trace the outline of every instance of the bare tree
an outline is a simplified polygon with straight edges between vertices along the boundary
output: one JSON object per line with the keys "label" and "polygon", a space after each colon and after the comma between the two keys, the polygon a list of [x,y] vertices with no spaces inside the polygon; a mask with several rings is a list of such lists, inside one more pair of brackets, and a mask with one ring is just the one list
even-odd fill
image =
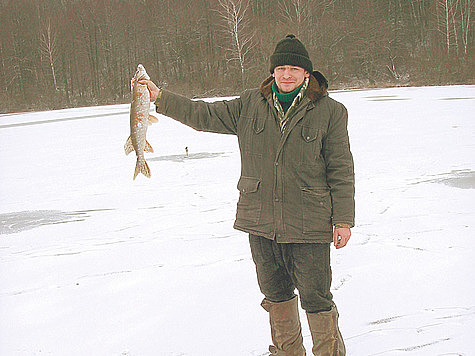
{"label": "bare tree", "polygon": [[290,1],[280,1],[279,4],[280,11],[282,12],[282,18],[285,24],[289,25],[295,32],[297,37],[302,37],[303,33],[306,32],[307,25],[310,21],[311,17],[310,5],[309,1],[301,0],[292,0]]}
{"label": "bare tree", "polygon": [[246,15],[249,5],[249,0],[218,0],[221,8],[218,12],[223,20],[224,22],[224,27],[231,40],[230,45],[226,49],[228,54],[227,59],[229,61],[238,61],[241,75],[241,83],[244,87],[245,79],[245,65],[249,51],[253,48],[253,34],[248,32],[249,20]]}
{"label": "bare tree", "polygon": [[450,4],[450,0],[443,0],[442,6],[443,5],[444,6],[445,18],[446,33],[447,49],[447,54],[450,54],[450,29],[449,31],[450,26],[449,19],[450,7],[449,2]]}
{"label": "bare tree", "polygon": [[444,35],[446,47],[446,51],[447,55],[450,55],[454,40],[457,48],[457,38],[456,27],[454,21],[454,13],[456,9],[454,11],[454,5],[456,8],[457,4],[454,0],[439,0],[438,3],[439,8],[442,10],[443,14],[439,19],[441,22],[441,31]]}
{"label": "bare tree", "polygon": [[54,88],[57,92],[58,89],[55,66],[57,51],[55,34],[52,28],[50,19],[48,19],[41,32],[40,37],[40,51],[42,56],[46,57],[51,72]]}
{"label": "bare tree", "polygon": [[473,2],[470,0],[459,0],[460,16],[461,21],[462,37],[462,41],[464,48],[464,54],[467,55],[468,46],[469,42],[470,27],[471,23],[471,13],[473,10]]}
{"label": "bare tree", "polygon": [[471,0],[438,0],[438,7],[443,12],[443,16],[438,16],[439,24],[439,30],[443,33],[445,41],[447,55],[451,55],[453,47],[455,47],[455,53],[459,55],[460,51],[459,42],[462,42],[464,56],[468,53],[471,19],[471,13],[473,10],[473,4]]}

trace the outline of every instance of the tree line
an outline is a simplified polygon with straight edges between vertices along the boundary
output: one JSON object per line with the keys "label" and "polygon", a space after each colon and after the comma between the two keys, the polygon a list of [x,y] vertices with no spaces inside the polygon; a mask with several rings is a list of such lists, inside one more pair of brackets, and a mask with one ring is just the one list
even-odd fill
{"label": "tree line", "polygon": [[473,1],[467,0],[84,0],[0,0],[0,112],[6,112],[128,102],[130,98],[130,80],[138,64],[142,63],[157,84],[188,96],[236,95],[245,88],[256,87],[269,73],[269,58],[277,42],[291,32],[304,42],[316,69],[327,77],[331,88],[345,88],[405,85],[423,85],[473,83]]}

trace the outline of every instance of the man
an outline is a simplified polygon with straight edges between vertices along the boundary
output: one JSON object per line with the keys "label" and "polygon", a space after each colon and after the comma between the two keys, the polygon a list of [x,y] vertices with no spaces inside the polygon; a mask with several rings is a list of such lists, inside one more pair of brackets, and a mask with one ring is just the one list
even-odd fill
{"label": "man", "polygon": [[262,84],[260,88],[246,91],[237,99],[213,103],[195,102],[157,87],[153,82],[145,81],[157,106],[157,111],[197,130],[237,135],[241,156],[241,176],[238,183],[240,193],[234,227],[248,233],[253,260],[256,266],[258,284],[265,297],[261,305],[269,313],[273,345],[268,348],[273,355],[305,355],[295,289],[299,292],[302,307],[306,312],[314,346],[312,350],[315,355],[345,355],[345,347],[338,326],[338,313],[331,294],[330,242],[338,248],[346,246],[351,234],[350,229],[354,224],[354,171],[347,130],[347,112],[344,106],[329,97],[327,91],[328,83],[322,74],[313,70],[308,53],[303,44],[292,34],[278,42],[270,60],[270,76]]}

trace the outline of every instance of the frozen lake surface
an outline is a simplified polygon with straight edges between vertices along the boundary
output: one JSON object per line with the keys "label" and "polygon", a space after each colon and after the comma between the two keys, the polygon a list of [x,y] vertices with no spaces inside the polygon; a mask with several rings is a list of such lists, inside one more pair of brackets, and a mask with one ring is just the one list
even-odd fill
{"label": "frozen lake surface", "polygon": [[[164,116],[149,128],[148,139],[156,153],[146,155],[152,174],[151,180],[141,176],[132,181],[135,158],[124,154],[123,146],[129,133],[128,104],[41,112],[0,115],[0,355],[115,355],[120,356],[177,355],[265,355],[271,338],[266,313],[259,305],[261,300],[246,235],[232,229],[238,195],[236,187],[241,169],[236,137],[196,132]],[[475,86],[396,88],[334,92],[330,95],[347,106],[349,113],[349,131],[356,172],[357,223],[348,246],[340,250],[332,249],[333,293],[340,312],[340,325],[350,356],[390,355],[474,355],[475,345],[475,265],[474,261],[475,215]],[[304,341],[309,355],[312,340],[302,311]]]}

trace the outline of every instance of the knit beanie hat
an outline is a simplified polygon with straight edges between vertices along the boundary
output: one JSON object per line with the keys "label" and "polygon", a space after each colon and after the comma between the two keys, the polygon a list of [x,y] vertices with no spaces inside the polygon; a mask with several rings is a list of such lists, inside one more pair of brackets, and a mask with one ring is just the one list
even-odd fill
{"label": "knit beanie hat", "polygon": [[277,43],[274,53],[270,56],[270,72],[273,74],[275,67],[285,65],[291,65],[300,67],[306,70],[311,73],[313,71],[313,67],[307,51],[305,47],[300,40],[295,37],[295,35],[289,34],[282,40]]}

